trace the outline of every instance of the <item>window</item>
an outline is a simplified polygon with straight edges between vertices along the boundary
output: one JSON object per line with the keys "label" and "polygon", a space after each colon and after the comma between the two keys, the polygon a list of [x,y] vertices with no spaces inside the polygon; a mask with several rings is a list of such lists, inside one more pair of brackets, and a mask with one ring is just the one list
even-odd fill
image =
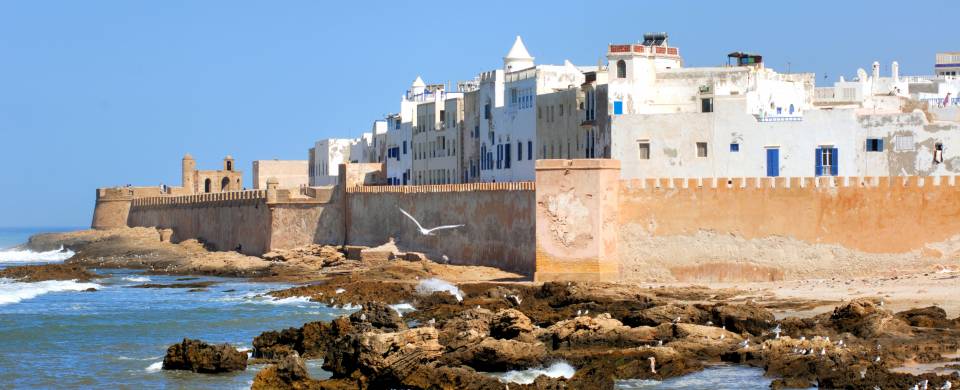
{"label": "window", "polygon": [[702,98],[701,101],[701,112],[706,113],[714,112],[713,111],[713,99],[711,98]]}
{"label": "window", "polygon": [[505,157],[504,168],[506,169],[510,169],[511,167],[511,147],[512,145],[508,143],[504,145],[505,149],[504,150]]}
{"label": "window", "polygon": [[795,106],[792,104],[790,104],[789,107],[789,114],[793,115],[795,112]]}
{"label": "window", "polygon": [[906,151],[913,151],[915,148],[915,146],[912,135],[898,135],[895,140],[895,150],[899,152]]}
{"label": "window", "polygon": [[830,146],[823,146],[816,149],[816,159],[815,176],[838,176],[838,149]]}
{"label": "window", "polygon": [[559,105],[559,116],[563,116],[564,114],[564,107],[561,103],[561,105]]}
{"label": "window", "polygon": [[866,152],[883,152],[883,139],[868,138],[866,141]]}
{"label": "window", "polygon": [[939,142],[935,144],[934,156],[933,161],[936,164],[943,163],[944,159],[943,158],[943,144]]}
{"label": "window", "polygon": [[406,155],[407,153],[407,141],[403,141],[402,146],[403,150],[403,154]]}
{"label": "window", "polygon": [[614,115],[621,115],[623,112],[623,105],[622,101],[614,101]]}
{"label": "window", "polygon": [[650,143],[647,141],[643,141],[639,142],[639,159],[644,160],[649,160],[650,158]]}
{"label": "window", "polygon": [[522,161],[523,159],[523,154],[522,143],[518,141],[517,146],[517,153],[518,151],[517,161]]}
{"label": "window", "polygon": [[617,78],[626,78],[626,74],[627,70],[626,68],[626,64],[624,60],[619,60],[616,65],[617,73]]}
{"label": "window", "polygon": [[491,106],[489,102],[485,104],[484,111],[484,119],[490,119],[491,117]]}
{"label": "window", "polygon": [[697,153],[697,157],[707,157],[708,155],[707,143],[705,142],[698,142],[696,143]]}
{"label": "window", "polygon": [[739,152],[739,144],[737,143],[731,143],[730,146],[730,152]]}

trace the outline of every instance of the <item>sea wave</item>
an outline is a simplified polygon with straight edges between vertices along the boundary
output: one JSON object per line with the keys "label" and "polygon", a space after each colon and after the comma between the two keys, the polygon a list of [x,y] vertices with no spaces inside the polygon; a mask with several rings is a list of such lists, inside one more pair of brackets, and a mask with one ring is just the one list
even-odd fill
{"label": "sea wave", "polygon": [[56,250],[37,252],[26,249],[12,249],[0,251],[0,263],[28,263],[51,262],[58,262],[63,261],[73,256],[75,252],[62,246]]}
{"label": "sea wave", "polygon": [[149,277],[143,276],[128,276],[126,277],[121,278],[121,280],[131,282],[137,282],[139,283],[152,281]]}
{"label": "sea wave", "polygon": [[553,378],[563,378],[570,379],[575,373],[576,369],[565,361],[558,361],[545,368],[543,367],[530,368],[525,370],[512,370],[505,373],[495,374],[501,381],[506,383],[527,384],[532,384],[539,375],[544,375]]}
{"label": "sea wave", "polygon": [[52,292],[73,291],[82,291],[91,288],[99,289],[101,286],[95,283],[84,283],[73,281],[58,281],[54,280],[28,283],[7,279],[0,278],[0,305],[16,303],[37,297],[37,296]]}
{"label": "sea wave", "polygon": [[163,361],[161,361],[150,364],[147,368],[146,366],[145,371],[150,372],[157,372],[161,370],[163,365]]}
{"label": "sea wave", "polygon": [[417,286],[416,291],[421,294],[429,294],[435,292],[446,291],[455,297],[459,301],[463,300],[462,294],[458,287],[444,280],[436,278],[429,278],[421,281]]}

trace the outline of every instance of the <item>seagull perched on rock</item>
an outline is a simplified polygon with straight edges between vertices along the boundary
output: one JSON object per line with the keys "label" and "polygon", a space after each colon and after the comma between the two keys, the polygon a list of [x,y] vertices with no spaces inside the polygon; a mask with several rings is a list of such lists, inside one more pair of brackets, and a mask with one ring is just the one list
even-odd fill
{"label": "seagull perched on rock", "polygon": [[772,333],[776,334],[775,335],[775,339],[779,339],[782,331],[780,324],[778,323],[776,327],[772,329]]}
{"label": "seagull perched on rock", "polygon": [[514,306],[518,306],[522,303],[522,299],[520,296],[516,295],[510,295],[506,296],[507,300],[511,302]]}
{"label": "seagull perched on rock", "polygon": [[440,230],[457,228],[465,226],[464,224],[452,225],[448,225],[438,226],[433,228],[427,229],[422,226],[416,219],[404,210],[402,208],[398,208],[401,212],[415,223],[419,229],[420,233],[423,235],[433,235],[433,232]]}
{"label": "seagull perched on rock", "polygon": [[952,384],[951,381],[947,380],[940,388],[940,390],[949,390],[952,388]]}

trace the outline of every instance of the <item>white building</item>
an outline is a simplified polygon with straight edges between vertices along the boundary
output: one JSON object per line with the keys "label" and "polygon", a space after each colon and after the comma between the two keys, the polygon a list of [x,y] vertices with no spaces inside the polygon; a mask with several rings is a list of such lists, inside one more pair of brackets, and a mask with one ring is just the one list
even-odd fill
{"label": "white building", "polygon": [[350,139],[325,139],[316,142],[314,146],[309,152],[309,186],[327,186],[336,184],[339,171],[339,165],[350,162],[352,145],[357,141]]}
{"label": "white building", "polygon": [[521,181],[535,180],[535,159],[610,158],[621,160],[623,178],[683,177],[690,178],[785,176],[797,177],[822,176],[938,175],[960,173],[960,127],[960,81],[950,73],[954,58],[942,53],[937,55],[936,76],[901,76],[896,62],[884,73],[876,62],[847,81],[843,78],[829,87],[816,88],[814,74],[783,74],[765,66],[761,55],[739,52],[730,53],[727,66],[686,68],[678,47],[670,46],[666,33],[645,34],[643,42],[608,45],[606,66],[578,67],[566,61],[563,65],[537,65],[518,36],[503,61],[503,68],[480,73],[473,81],[459,82],[455,92],[440,84],[427,85],[419,76],[401,98],[399,112],[375,123],[372,130],[355,140],[330,140],[318,142],[311,155],[311,185],[333,184],[337,164],[344,162],[385,162],[388,185]]}
{"label": "white building", "polygon": [[567,61],[564,65],[536,65],[518,35],[509,53],[503,58],[504,68],[481,73],[478,94],[478,103],[483,108],[477,111],[480,116],[478,132],[480,163],[480,181],[488,182],[519,181],[534,181],[536,152],[538,148],[537,137],[537,122],[543,120],[545,113],[537,109],[536,96],[581,85],[585,80],[583,71]]}

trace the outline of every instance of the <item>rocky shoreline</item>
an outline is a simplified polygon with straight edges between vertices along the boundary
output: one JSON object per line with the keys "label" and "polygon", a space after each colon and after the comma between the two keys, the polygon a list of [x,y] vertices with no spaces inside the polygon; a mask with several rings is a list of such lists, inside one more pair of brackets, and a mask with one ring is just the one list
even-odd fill
{"label": "rocky shoreline", "polygon": [[[363,308],[349,317],[265,333],[254,340],[254,357],[282,361],[277,367],[259,374],[255,385],[286,383],[291,388],[374,388],[383,383],[394,383],[413,388],[503,388],[503,382],[484,373],[543,366],[561,360],[578,368],[570,379],[541,377],[531,385],[510,384],[512,388],[613,388],[615,379],[663,379],[702,370],[706,365],[725,362],[760,367],[774,379],[774,388],[906,388],[927,380],[928,386],[941,386],[948,380],[960,384],[960,376],[914,375],[889,371],[909,363],[956,362],[960,348],[960,318],[948,319],[942,309],[931,307],[897,313],[884,309],[881,299],[860,299],[839,305],[831,312],[809,318],[789,317],[778,320],[761,302],[730,303],[737,292],[693,288],[642,289],[625,285],[593,283],[557,283],[514,285],[492,283],[461,285],[462,302],[447,292],[417,294],[416,283],[372,281],[331,280],[328,284],[278,291],[277,296],[305,295],[319,301],[363,303]],[[332,379],[317,382],[286,371],[297,365],[283,359],[293,356],[324,359],[324,368],[334,373]],[[400,316],[386,304],[409,303],[418,310]],[[408,328],[409,320],[422,325]],[[373,290],[378,291],[377,300],[371,300]]]}
{"label": "rocky shoreline", "polygon": [[[920,364],[960,365],[960,317],[950,318],[941,307],[931,306],[893,311],[881,295],[845,301],[781,297],[748,288],[710,288],[698,286],[657,286],[623,283],[569,282],[544,283],[516,282],[521,276],[487,268],[438,264],[419,256],[356,256],[357,249],[311,246],[257,258],[230,252],[211,252],[195,241],[172,244],[156,229],[136,228],[113,231],[86,231],[34,236],[27,245],[36,251],[63,246],[77,253],[63,264],[6,268],[4,277],[26,280],[77,279],[96,277],[87,268],[133,268],[161,274],[235,276],[258,280],[279,280],[310,283],[271,293],[275,298],[304,297],[326,305],[360,307],[354,314],[329,321],[309,322],[298,328],[266,330],[253,340],[252,362],[272,363],[254,379],[253,388],[330,389],[401,387],[408,388],[504,389],[505,383],[492,373],[543,367],[563,361],[576,370],[569,378],[542,375],[531,383],[509,383],[510,388],[558,389],[563,388],[608,389],[619,379],[664,379],[692,373],[716,363],[740,364],[762,368],[778,388],[906,388],[926,382],[929,388],[938,388],[948,382],[960,386],[960,374],[906,373],[898,368]],[[184,340],[176,349],[172,366],[203,372],[241,365],[239,356],[193,340]],[[324,358],[323,368],[333,374],[326,381],[309,378],[302,359]],[[185,362],[196,356],[213,356],[200,359],[209,368],[195,369]],[[183,287],[178,284],[139,287]],[[820,307],[818,314],[803,314]]]}

